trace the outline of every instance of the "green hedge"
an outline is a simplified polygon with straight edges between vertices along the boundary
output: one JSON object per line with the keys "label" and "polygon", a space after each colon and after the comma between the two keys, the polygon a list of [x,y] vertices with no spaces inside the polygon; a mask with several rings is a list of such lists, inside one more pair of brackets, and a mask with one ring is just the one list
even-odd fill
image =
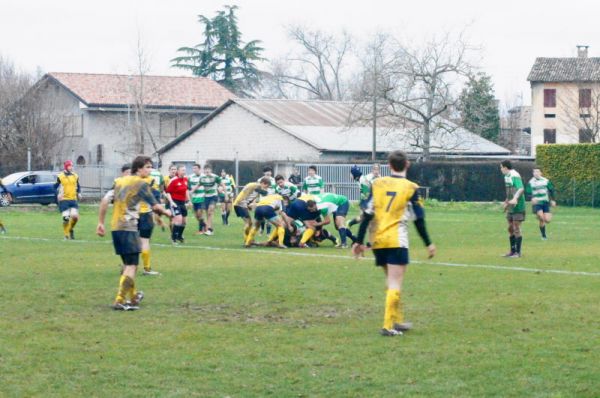
{"label": "green hedge", "polygon": [[600,181],[600,144],[553,144],[549,145],[537,145],[536,161],[543,171],[544,175],[552,181],[556,187],[557,195],[557,201],[562,204],[596,206],[600,205],[600,194],[598,190]]}

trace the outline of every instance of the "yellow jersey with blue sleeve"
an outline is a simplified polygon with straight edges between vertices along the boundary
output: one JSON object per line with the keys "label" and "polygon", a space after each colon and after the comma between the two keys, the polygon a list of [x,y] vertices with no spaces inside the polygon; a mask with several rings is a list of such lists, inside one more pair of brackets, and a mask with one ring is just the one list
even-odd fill
{"label": "yellow jersey with blue sleeve", "polygon": [[78,200],[78,194],[81,190],[78,175],[72,172],[64,171],[58,174],[56,183],[54,185],[54,189],[57,193],[59,188],[63,196],[62,200]]}
{"label": "yellow jersey with blue sleeve", "polygon": [[248,183],[237,196],[233,202],[233,206],[237,206],[246,208],[253,201],[258,197],[258,192],[256,191],[260,188],[260,184],[255,182],[256,183]]}
{"label": "yellow jersey with blue sleeve", "polygon": [[[365,208],[366,218],[371,221],[370,230],[372,245],[373,249],[396,248],[409,248],[408,229],[408,224],[410,220],[424,219],[423,203],[418,192],[418,185],[402,176],[394,176],[380,177],[372,182],[370,197]],[[359,242],[364,238],[364,232],[359,231]],[[421,230],[417,227],[420,234]]]}
{"label": "yellow jersey with blue sleeve", "polygon": [[281,195],[273,194],[274,195],[269,195],[261,197],[261,198],[257,203],[257,207],[264,206],[269,206],[276,210],[278,210],[282,209],[283,198]]}
{"label": "yellow jersey with blue sleeve", "polygon": [[114,203],[113,213],[111,223],[111,227],[112,231],[137,231],[137,227],[139,216],[139,211],[142,201],[151,207],[158,203],[152,194],[150,186],[140,176],[126,176],[115,179],[115,185],[114,189],[111,193]]}

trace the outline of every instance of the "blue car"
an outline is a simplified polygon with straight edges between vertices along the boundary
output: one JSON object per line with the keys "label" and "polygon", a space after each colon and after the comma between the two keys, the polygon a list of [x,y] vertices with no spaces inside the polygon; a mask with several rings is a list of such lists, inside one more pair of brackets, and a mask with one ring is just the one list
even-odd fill
{"label": "blue car", "polygon": [[32,171],[30,172],[22,172],[14,173],[2,178],[2,183],[7,191],[3,191],[0,187],[0,206],[8,206],[14,203],[38,203],[44,205],[48,205],[52,203],[56,203],[56,196],[53,187],[59,173],[47,171]]}

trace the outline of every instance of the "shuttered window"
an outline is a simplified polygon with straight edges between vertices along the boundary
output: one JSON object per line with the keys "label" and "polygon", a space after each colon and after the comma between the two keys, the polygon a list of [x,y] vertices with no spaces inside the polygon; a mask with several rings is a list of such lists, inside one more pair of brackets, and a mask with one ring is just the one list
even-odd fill
{"label": "shuttered window", "polygon": [[544,142],[545,144],[549,144],[556,143],[556,129],[544,129]]}
{"label": "shuttered window", "polygon": [[544,107],[549,108],[557,107],[556,106],[556,89],[544,89]]}

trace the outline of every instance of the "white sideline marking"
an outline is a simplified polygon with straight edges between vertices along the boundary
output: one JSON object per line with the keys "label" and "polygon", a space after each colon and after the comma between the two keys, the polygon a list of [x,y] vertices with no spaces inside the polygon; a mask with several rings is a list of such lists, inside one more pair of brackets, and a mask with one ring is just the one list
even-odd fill
{"label": "white sideline marking", "polygon": [[[496,265],[474,264],[469,264],[442,262],[424,261],[412,260],[411,263],[427,265],[447,267],[470,268],[537,273],[543,273],[582,276],[600,277],[600,272],[573,271],[557,269],[544,269]],[[351,256],[347,255],[320,254],[314,253],[298,252],[279,249],[273,249],[267,250],[254,248],[250,249],[236,248],[228,248],[204,246],[195,245],[173,246],[168,244],[152,243],[152,246],[179,249],[194,249],[236,252],[263,254],[297,256],[305,257],[328,258],[348,260],[354,260]],[[59,239],[29,237],[1,236],[0,239],[9,240],[21,240],[51,242],[62,242],[68,244],[78,243],[83,244],[108,244],[112,243],[110,240],[98,241],[77,240],[73,241],[66,241]],[[359,260],[374,260],[370,258],[362,258]]]}

